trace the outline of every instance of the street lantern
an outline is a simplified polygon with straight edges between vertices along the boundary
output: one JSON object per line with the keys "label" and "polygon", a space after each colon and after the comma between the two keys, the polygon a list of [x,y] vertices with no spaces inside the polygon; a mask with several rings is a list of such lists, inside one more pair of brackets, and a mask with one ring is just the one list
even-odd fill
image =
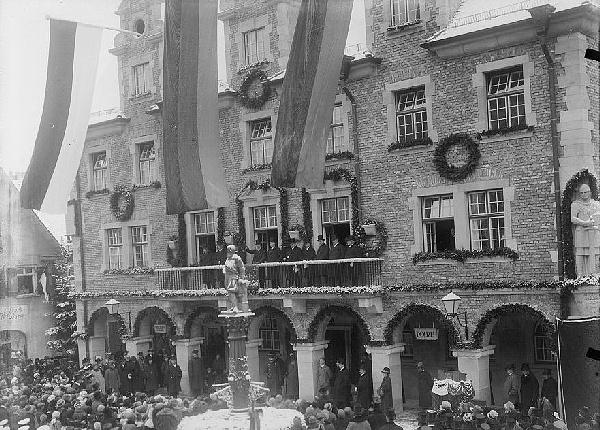
{"label": "street lantern", "polygon": [[460,305],[461,299],[460,297],[452,292],[451,292],[445,296],[441,299],[445,307],[448,316],[454,316],[458,314],[458,310]]}
{"label": "street lantern", "polygon": [[464,326],[461,322],[458,312],[461,300],[460,296],[457,295],[452,292],[441,298],[445,308],[447,316],[451,317],[456,319],[459,325],[465,329],[465,339],[468,340],[469,338],[467,314],[464,310]]}
{"label": "street lantern", "polygon": [[113,315],[118,313],[118,308],[120,304],[121,303],[113,298],[112,298],[106,302],[105,305],[107,308],[110,315]]}

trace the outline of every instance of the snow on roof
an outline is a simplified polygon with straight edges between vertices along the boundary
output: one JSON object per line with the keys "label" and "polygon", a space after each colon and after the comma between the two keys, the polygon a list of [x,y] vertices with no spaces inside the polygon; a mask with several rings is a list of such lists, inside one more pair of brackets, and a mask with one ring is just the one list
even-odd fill
{"label": "snow on roof", "polygon": [[600,5],[600,0],[528,0],[517,2],[513,0],[495,0],[492,2],[488,0],[464,0],[446,28],[440,31],[427,40],[429,43],[443,40],[491,28],[526,20],[532,17],[527,9],[546,4],[550,4],[556,8],[555,12],[571,9],[589,3]]}
{"label": "snow on roof", "polygon": [[110,120],[118,118],[123,117],[122,111],[118,108],[114,107],[115,108],[111,108],[102,110],[90,113],[89,119],[88,121],[88,125],[96,124]]}

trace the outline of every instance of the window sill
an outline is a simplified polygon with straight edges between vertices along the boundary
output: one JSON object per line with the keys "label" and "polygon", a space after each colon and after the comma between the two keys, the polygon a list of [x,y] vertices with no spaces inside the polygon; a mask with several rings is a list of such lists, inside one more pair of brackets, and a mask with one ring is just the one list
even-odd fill
{"label": "window sill", "polygon": [[103,195],[108,195],[110,192],[111,191],[107,188],[100,190],[91,190],[87,192],[86,192],[85,196],[89,199],[96,196]]}
{"label": "window sill", "polygon": [[271,170],[272,165],[269,163],[267,164],[258,165],[247,167],[242,170],[242,174],[267,171],[267,170]]}
{"label": "window sill", "polygon": [[474,258],[470,258],[466,260],[465,259],[465,264],[491,263],[510,263],[514,262],[514,261],[507,257],[501,256],[494,256],[496,257]]}
{"label": "window sill", "polygon": [[154,275],[154,269],[147,267],[137,267],[139,268],[117,269],[106,269],[101,273],[105,276],[127,276],[134,275],[132,276],[141,275]]}
{"label": "window sill", "polygon": [[534,126],[530,126],[522,129],[502,131],[492,135],[482,135],[481,132],[478,136],[481,142],[493,142],[511,140],[531,137],[533,136]]}
{"label": "window sill", "polygon": [[398,152],[402,153],[404,152],[421,151],[426,150],[433,147],[433,141],[429,138],[425,138],[423,139],[419,139],[405,143],[401,144],[398,142],[394,142],[390,144],[387,148],[388,152]]}
{"label": "window sill", "polygon": [[416,21],[398,25],[394,26],[389,26],[386,31],[387,38],[393,38],[413,34],[417,32],[424,31],[425,27],[422,20],[416,20]]}
{"label": "window sill", "polygon": [[425,261],[420,261],[416,263],[416,266],[433,266],[446,265],[450,265],[455,266],[459,264],[459,262],[455,260],[450,259],[436,258],[438,259],[433,259]]}
{"label": "window sill", "polygon": [[151,183],[147,184],[134,184],[132,188],[133,192],[134,191],[142,189],[152,189],[150,188],[156,189],[160,189],[162,185],[160,181],[152,181]]}
{"label": "window sill", "polygon": [[500,263],[513,263],[514,261],[507,257],[498,256],[496,257],[474,258],[469,258],[464,261],[464,263],[451,259],[445,259],[439,258],[426,261],[421,261],[416,263],[416,266],[425,266],[454,265],[465,264]]}
{"label": "window sill", "polygon": [[340,161],[353,160],[355,157],[354,153],[350,151],[344,151],[342,152],[329,153],[325,156],[326,161]]}
{"label": "window sill", "polygon": [[129,98],[130,101],[139,101],[146,100],[150,98],[154,95],[154,93],[150,91],[142,94],[135,95],[131,95]]}
{"label": "window sill", "polygon": [[41,295],[36,293],[19,293],[21,294],[16,294],[14,297],[19,299],[24,298],[34,298],[41,297]]}

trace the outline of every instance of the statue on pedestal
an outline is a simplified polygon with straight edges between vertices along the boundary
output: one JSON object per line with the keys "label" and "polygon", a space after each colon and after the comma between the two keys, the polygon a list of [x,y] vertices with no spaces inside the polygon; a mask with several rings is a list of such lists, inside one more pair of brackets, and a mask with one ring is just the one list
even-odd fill
{"label": "statue on pedestal", "polygon": [[236,249],[235,245],[227,245],[227,257],[224,263],[223,272],[225,276],[225,287],[228,291],[231,304],[230,312],[249,312],[247,290],[248,282],[245,278],[245,269],[243,261],[240,256],[236,254]]}
{"label": "statue on pedestal", "polygon": [[598,258],[600,255],[600,202],[596,201],[592,199],[590,187],[586,184],[582,184],[579,188],[579,197],[571,205],[571,221],[573,225],[573,238],[576,272],[578,278],[590,275],[598,272]]}

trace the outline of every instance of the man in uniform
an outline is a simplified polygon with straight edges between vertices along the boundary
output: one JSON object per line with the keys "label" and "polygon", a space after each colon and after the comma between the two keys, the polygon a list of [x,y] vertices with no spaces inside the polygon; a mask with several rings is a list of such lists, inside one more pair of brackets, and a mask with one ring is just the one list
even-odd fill
{"label": "man in uniform", "polygon": [[191,392],[193,397],[197,397],[203,395],[204,379],[204,372],[202,359],[199,356],[199,350],[195,348],[192,352],[192,356],[188,362],[189,381]]}

